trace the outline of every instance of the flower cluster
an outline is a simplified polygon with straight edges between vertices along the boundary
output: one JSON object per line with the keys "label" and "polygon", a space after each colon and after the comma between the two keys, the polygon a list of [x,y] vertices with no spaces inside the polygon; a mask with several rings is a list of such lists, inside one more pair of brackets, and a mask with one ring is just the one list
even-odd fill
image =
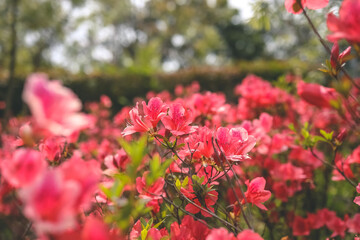
{"label": "flower cluster", "polygon": [[[192,240],[237,240],[286,239],[306,236],[312,239],[343,238],[360,239],[355,235],[360,233],[360,182],[360,96],[359,79],[352,79],[343,68],[359,42],[356,21],[359,15],[360,0],[344,0],[337,18],[332,14],[328,15],[329,41],[345,39],[354,46],[339,54],[339,43],[334,44],[324,72],[337,79],[337,84],[325,86],[306,82],[298,76],[286,75],[286,86],[272,83],[254,75],[247,76],[233,89],[238,101],[228,104],[224,94],[205,91],[201,93],[199,83],[176,87],[174,97],[170,92],[148,93],[147,98],[125,107],[111,118],[111,98],[103,95],[98,102],[86,103],[82,112],[82,103],[73,92],[58,81],[51,81],[43,74],[33,74],[27,78],[22,98],[30,110],[32,116],[12,118],[1,130],[0,169],[0,219],[4,226],[0,238],[6,237],[49,240],[74,239],[88,240],[93,239]],[[318,9],[328,5],[326,0],[286,1],[285,6],[292,13],[307,13],[305,8]]]}

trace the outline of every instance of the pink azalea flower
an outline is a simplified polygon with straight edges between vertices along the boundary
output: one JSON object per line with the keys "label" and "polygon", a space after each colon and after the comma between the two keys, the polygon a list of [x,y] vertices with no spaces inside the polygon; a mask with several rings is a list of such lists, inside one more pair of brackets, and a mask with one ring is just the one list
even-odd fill
{"label": "pink azalea flower", "polygon": [[329,219],[329,222],[327,223],[327,227],[334,232],[333,233],[331,236],[332,238],[337,236],[341,236],[341,238],[344,238],[345,236],[345,232],[347,228],[346,224],[345,223],[342,219],[338,217],[333,217],[335,218]]}
{"label": "pink azalea flower", "polygon": [[36,150],[24,148],[21,148],[16,150],[9,159],[6,159],[1,162],[1,172],[3,176],[9,183],[15,187],[23,187],[27,185],[32,184],[42,173],[45,169],[47,164],[40,152],[36,151]]}
{"label": "pink azalea flower", "polygon": [[207,237],[206,240],[236,240],[236,239],[233,233],[229,233],[227,229],[223,228],[218,228],[220,229],[212,229],[210,233]]}
{"label": "pink azalea flower", "polygon": [[59,169],[63,172],[64,181],[74,182],[78,184],[79,188],[79,193],[73,206],[77,209],[80,207],[87,209],[89,206],[94,193],[97,187],[98,182],[100,181],[101,173],[100,166],[99,162],[94,160],[86,161],[82,160],[78,155],[74,154],[71,159],[68,160],[61,165]]}
{"label": "pink azalea flower", "polygon": [[102,221],[94,216],[88,216],[86,220],[82,233],[81,239],[88,240],[109,240],[110,238],[109,230],[106,224]]}
{"label": "pink azalea flower", "polygon": [[245,195],[247,202],[254,204],[260,208],[260,209],[267,210],[267,209],[262,203],[268,200],[271,196],[271,192],[267,190],[264,190],[266,182],[266,180],[262,177],[258,177],[254,179],[249,183],[247,180],[246,184],[248,187],[247,192],[246,190]]}
{"label": "pink azalea flower", "polygon": [[100,98],[100,102],[104,107],[109,108],[112,106],[112,102],[110,98],[106,95],[101,95]]}
{"label": "pink azalea flower", "polygon": [[64,151],[65,139],[61,137],[50,137],[45,140],[39,145],[39,149],[46,158],[50,161],[54,161],[59,160],[59,159],[61,156],[63,149]]}
{"label": "pink azalea flower", "polygon": [[180,226],[177,222],[172,223],[170,227],[171,231],[171,240],[193,240],[204,239],[208,236],[211,231],[206,225],[206,224],[202,223],[199,221],[195,221],[191,216],[187,215],[182,219]]}
{"label": "pink azalea flower", "polygon": [[[155,213],[159,212],[160,208],[159,203],[163,202],[162,201],[162,196],[164,193],[163,186],[164,188],[165,180],[161,177],[154,182],[151,186],[147,186],[146,183],[146,179],[143,175],[143,177],[138,177],[136,180],[136,189],[140,195],[138,196],[142,199],[144,199],[148,201],[146,206],[152,208],[152,209]],[[146,176],[147,173],[145,171],[144,175]]]}
{"label": "pink azalea flower", "polygon": [[343,39],[345,39],[350,42],[360,42],[360,24],[359,26],[360,18],[360,1],[356,0],[344,0],[340,8],[339,13],[339,17],[337,17],[332,13],[328,13],[327,24],[328,28],[332,33],[328,36],[328,40],[334,42]]}
{"label": "pink azalea flower", "polygon": [[349,229],[348,231],[352,233],[360,233],[360,213],[358,213],[354,215],[352,219],[348,219],[346,222],[346,224]]}
{"label": "pink azalea flower", "polygon": [[47,170],[40,179],[30,186],[22,189],[19,194],[21,199],[25,204],[24,214],[34,222],[34,226],[38,233],[58,233],[71,228],[75,226],[75,218],[76,212],[74,206],[81,190],[80,185],[73,181],[65,181],[62,171],[57,170]]}
{"label": "pink azalea flower", "polygon": [[137,132],[141,133],[150,131],[151,130],[153,126],[151,122],[144,116],[143,109],[139,109],[139,105],[137,102],[136,107],[132,108],[129,113],[132,125],[127,126],[122,133],[123,136],[129,135]]}
{"label": "pink azalea flower", "polygon": [[33,74],[28,77],[24,87],[23,96],[22,95],[24,102],[28,104],[35,121],[38,127],[55,135],[69,136],[74,132],[85,128],[91,126],[91,120],[85,114],[79,113],[82,107],[81,101],[77,97],[70,89],[63,87],[59,81],[48,81],[46,75],[42,74]]}
{"label": "pink azalea flower", "polygon": [[248,229],[244,230],[237,235],[237,240],[264,240],[259,234],[252,231],[252,230],[251,230]]}
{"label": "pink azalea flower", "polygon": [[213,133],[212,132],[209,128],[205,127],[200,127],[196,129],[196,131],[191,134],[184,140],[186,144],[185,145],[181,151],[179,152],[179,156],[182,157],[190,156],[192,153],[192,158],[195,160],[199,160],[205,158],[210,159],[212,156],[214,152],[212,142],[212,137]]}
{"label": "pink azalea flower", "polygon": [[233,128],[229,129],[224,127],[219,127],[216,132],[216,138],[219,145],[221,151],[225,156],[228,160],[237,161],[241,161],[249,158],[248,153],[256,144],[256,140],[253,136],[249,135],[247,131],[243,128],[239,127],[240,128]]}
{"label": "pink azalea flower", "polygon": [[[354,202],[355,203],[360,206],[360,196],[356,196],[358,197],[355,197]],[[359,183],[356,188],[356,190],[359,194],[360,192],[360,183]]]}
{"label": "pink azalea flower", "polygon": [[148,105],[143,101],[142,103],[143,109],[145,116],[146,119],[151,122],[153,128],[155,129],[158,123],[162,117],[166,116],[168,107],[167,106],[159,97],[154,97],[149,100]]}
{"label": "pink azalea flower", "polygon": [[169,109],[168,116],[163,117],[161,120],[167,130],[168,129],[175,136],[179,136],[191,133],[195,131],[195,127],[189,126],[192,122],[192,115],[190,111],[185,109],[181,103],[174,103],[172,104],[171,104]]}
{"label": "pink azalea flower", "polygon": [[[320,9],[326,7],[329,1],[330,0],[301,0],[301,4],[303,7],[304,8],[306,7],[313,10]],[[297,2],[299,0],[285,0],[285,7],[287,11],[294,14],[298,14],[302,13],[302,9],[301,8]]]}

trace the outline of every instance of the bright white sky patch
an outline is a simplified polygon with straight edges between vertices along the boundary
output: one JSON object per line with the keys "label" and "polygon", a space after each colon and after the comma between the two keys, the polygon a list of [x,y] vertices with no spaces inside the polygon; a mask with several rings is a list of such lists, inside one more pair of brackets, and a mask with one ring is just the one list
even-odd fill
{"label": "bright white sky patch", "polygon": [[228,3],[230,7],[236,8],[240,10],[241,14],[241,18],[242,20],[246,20],[250,19],[253,15],[252,7],[251,6],[251,2],[254,2],[254,0],[228,0]]}

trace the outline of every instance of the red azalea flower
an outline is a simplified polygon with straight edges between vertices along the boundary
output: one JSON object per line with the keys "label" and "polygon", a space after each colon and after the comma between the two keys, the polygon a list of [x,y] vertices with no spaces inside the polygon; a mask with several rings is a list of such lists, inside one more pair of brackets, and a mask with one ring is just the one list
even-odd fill
{"label": "red azalea flower", "polygon": [[262,203],[268,200],[271,196],[271,192],[267,190],[264,190],[266,184],[266,180],[262,177],[258,177],[254,179],[249,183],[247,180],[246,184],[248,187],[247,192],[246,190],[245,195],[247,202],[254,204],[259,207],[259,208],[264,210],[268,210]]}
{"label": "red azalea flower", "polygon": [[334,88],[329,88],[313,83],[306,83],[302,81],[300,81],[297,86],[297,92],[300,97],[308,103],[319,107],[330,108],[331,106],[330,102],[337,99],[337,93]]}
{"label": "red azalea flower", "polygon": [[178,103],[173,103],[175,104],[170,105],[168,116],[163,117],[161,120],[167,130],[168,129],[175,136],[179,136],[191,133],[195,131],[194,127],[189,126],[192,122],[192,115],[190,111],[184,108],[182,104]]}
{"label": "red azalea flower", "polygon": [[292,226],[293,230],[293,235],[296,236],[306,236],[310,234],[310,226],[308,220],[299,216],[295,216]]}

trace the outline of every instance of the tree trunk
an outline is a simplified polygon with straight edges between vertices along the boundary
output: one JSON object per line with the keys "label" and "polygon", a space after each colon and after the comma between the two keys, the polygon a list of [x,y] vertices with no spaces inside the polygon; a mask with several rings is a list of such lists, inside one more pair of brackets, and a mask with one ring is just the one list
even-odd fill
{"label": "tree trunk", "polygon": [[18,9],[18,5],[20,0],[10,0],[10,12],[11,18],[10,27],[11,33],[10,40],[11,44],[10,53],[9,71],[8,88],[8,92],[6,98],[6,102],[5,115],[3,121],[3,127],[6,128],[8,119],[10,118],[12,110],[12,102],[15,89],[17,82],[15,76],[16,63],[17,53],[17,31]]}

